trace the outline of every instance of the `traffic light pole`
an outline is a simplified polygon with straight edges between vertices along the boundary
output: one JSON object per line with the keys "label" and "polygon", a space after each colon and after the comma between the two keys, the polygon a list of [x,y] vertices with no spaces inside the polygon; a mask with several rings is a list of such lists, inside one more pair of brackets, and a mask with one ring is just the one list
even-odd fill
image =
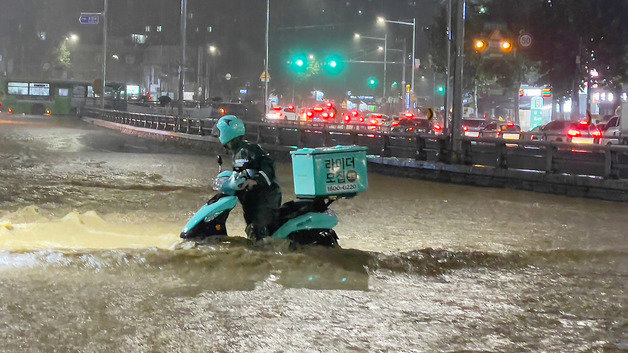
{"label": "traffic light pole", "polygon": [[456,25],[455,42],[456,46],[455,69],[454,76],[453,105],[452,124],[451,133],[452,149],[455,155],[459,156],[461,151],[462,122],[463,80],[464,49],[465,23],[465,0],[457,0],[456,19]]}
{"label": "traffic light pole", "polygon": [[107,14],[108,0],[104,0],[102,17],[103,21],[103,49],[102,56],[103,54],[102,73],[103,76],[102,79],[101,108],[104,109],[105,107],[106,78],[107,60]]}
{"label": "traffic light pole", "polygon": [[264,117],[268,112],[268,85],[270,76],[268,71],[269,69],[269,32],[270,10],[270,0],[267,0],[266,3],[267,8],[266,15],[265,43],[266,50],[264,66],[264,72],[266,76],[264,78],[264,109],[265,107]]}
{"label": "traffic light pole", "polygon": [[444,114],[443,129],[448,129],[449,122],[450,108],[449,108],[451,101],[449,98],[450,96],[451,84],[450,76],[451,72],[451,50],[452,34],[451,30],[452,10],[452,0],[447,0],[447,29],[446,52],[445,85],[444,108]]}
{"label": "traffic light pole", "polygon": [[387,34],[385,34],[384,39],[384,65],[383,84],[383,97],[385,104],[386,102],[386,91],[387,85],[386,81],[387,71],[387,44]]}
{"label": "traffic light pole", "polygon": [[178,109],[178,116],[181,117],[183,116],[183,111],[185,75],[186,57],[186,45],[187,13],[187,0],[181,0],[181,55],[179,69],[179,79],[178,92],[179,96]]}

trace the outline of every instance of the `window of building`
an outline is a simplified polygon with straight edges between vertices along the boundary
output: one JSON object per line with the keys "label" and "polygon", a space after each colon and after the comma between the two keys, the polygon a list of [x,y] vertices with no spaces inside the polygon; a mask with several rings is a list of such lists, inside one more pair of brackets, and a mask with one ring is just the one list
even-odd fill
{"label": "window of building", "polygon": [[50,94],[50,85],[46,83],[30,83],[29,86],[29,94],[32,96],[49,96]]}
{"label": "window of building", "polygon": [[145,44],[147,39],[147,35],[139,34],[132,34],[131,37],[132,41],[138,44]]}
{"label": "window of building", "polygon": [[28,83],[22,82],[9,82],[8,85],[8,94],[15,95],[28,95]]}

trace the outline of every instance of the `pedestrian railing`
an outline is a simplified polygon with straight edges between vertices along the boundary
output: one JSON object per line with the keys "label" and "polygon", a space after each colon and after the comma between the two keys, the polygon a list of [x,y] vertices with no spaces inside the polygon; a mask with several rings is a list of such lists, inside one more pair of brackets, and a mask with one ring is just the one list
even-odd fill
{"label": "pedestrian railing", "polygon": [[[500,138],[470,137],[461,137],[459,152],[454,153],[449,136],[422,132],[395,132],[384,126],[370,126],[364,125],[317,123],[298,121],[284,121],[280,122],[245,122],[247,129],[247,138],[263,144],[279,147],[307,147],[330,146],[341,144],[356,144],[368,147],[369,153],[383,157],[411,159],[419,161],[435,162],[502,169],[524,170],[552,174],[587,175],[611,179],[628,179],[628,146],[620,145],[581,144],[532,140],[524,134],[518,140],[508,140]],[[111,110],[103,110],[95,108],[84,108],[80,113],[85,116],[122,124],[151,129],[206,136],[210,136],[217,119],[208,118],[202,119]]]}

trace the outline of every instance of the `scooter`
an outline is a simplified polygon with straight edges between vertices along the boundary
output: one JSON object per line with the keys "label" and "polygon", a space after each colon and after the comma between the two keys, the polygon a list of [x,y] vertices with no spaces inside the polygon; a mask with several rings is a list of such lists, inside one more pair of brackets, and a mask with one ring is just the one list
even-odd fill
{"label": "scooter", "polygon": [[[271,239],[286,239],[295,245],[317,245],[331,247],[338,247],[338,237],[333,229],[338,223],[338,218],[328,207],[340,197],[350,197],[355,195],[329,196],[317,196],[310,198],[302,198],[284,203],[280,208],[278,220],[271,228]],[[245,182],[248,176],[248,170],[222,171],[222,158],[218,156],[219,172],[213,183],[213,189],[219,192],[203,205],[184,227],[180,235],[183,239],[201,242],[205,242],[214,238],[218,239],[227,236],[226,221],[231,210],[236,207],[238,200],[237,195],[241,192],[240,185]]]}

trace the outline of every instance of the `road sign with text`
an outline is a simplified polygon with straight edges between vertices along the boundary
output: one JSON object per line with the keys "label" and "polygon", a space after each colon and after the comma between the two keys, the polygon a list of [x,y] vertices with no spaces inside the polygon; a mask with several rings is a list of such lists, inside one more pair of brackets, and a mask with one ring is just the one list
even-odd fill
{"label": "road sign with text", "polygon": [[79,18],[79,22],[82,24],[86,24],[93,25],[99,24],[101,14],[99,13],[82,13]]}

